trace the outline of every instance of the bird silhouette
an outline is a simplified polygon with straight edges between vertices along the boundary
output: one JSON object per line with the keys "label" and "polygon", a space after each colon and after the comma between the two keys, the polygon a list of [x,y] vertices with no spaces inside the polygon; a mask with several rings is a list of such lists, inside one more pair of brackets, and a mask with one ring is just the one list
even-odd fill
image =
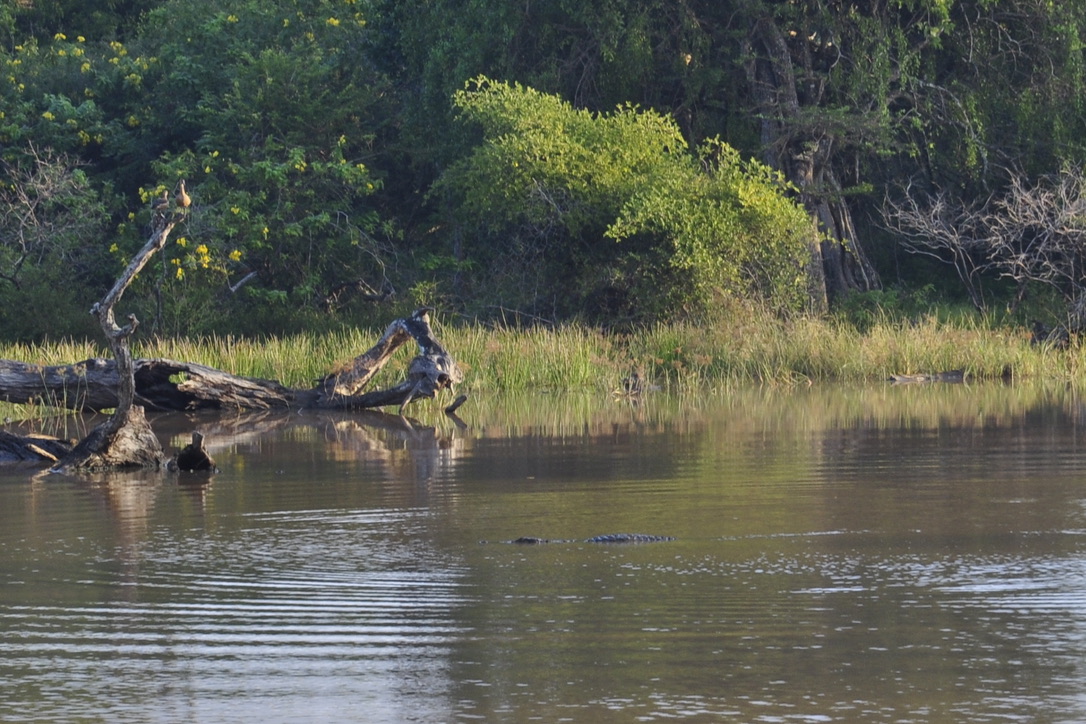
{"label": "bird silhouette", "polygon": [[191,204],[191,198],[185,188],[185,181],[181,179],[180,183],[179,190],[175,197],[176,205],[181,208],[188,208]]}

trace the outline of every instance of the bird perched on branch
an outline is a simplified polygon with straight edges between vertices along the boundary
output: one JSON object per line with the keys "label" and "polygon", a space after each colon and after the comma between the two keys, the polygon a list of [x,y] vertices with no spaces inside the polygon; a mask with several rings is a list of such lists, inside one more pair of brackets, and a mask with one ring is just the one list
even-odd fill
{"label": "bird perched on branch", "polygon": [[191,204],[191,198],[186,191],[185,186],[185,180],[180,180],[179,190],[175,197],[175,203],[180,208],[188,208]]}
{"label": "bird perched on branch", "polygon": [[152,202],[152,211],[157,212],[165,211],[169,205],[169,200],[168,191],[164,189],[159,197],[156,197]]}

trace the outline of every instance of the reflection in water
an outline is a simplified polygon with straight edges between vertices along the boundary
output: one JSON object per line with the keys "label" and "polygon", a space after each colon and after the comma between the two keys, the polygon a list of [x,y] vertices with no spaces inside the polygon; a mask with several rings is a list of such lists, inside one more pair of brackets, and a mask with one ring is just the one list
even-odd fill
{"label": "reflection in water", "polygon": [[[1072,389],[935,386],[735,391],[716,401],[648,396],[643,405],[550,395],[473,403],[462,410],[467,428],[437,417],[426,425],[381,415],[270,415],[238,418],[167,416],[154,421],[170,447],[186,443],[194,427],[204,433],[222,472],[205,481],[142,475],[89,479],[13,474],[0,478],[0,720],[205,721],[654,721],[1079,721],[1086,718],[1086,676],[1080,663],[1086,617],[1086,498],[1079,484],[1081,407]],[[675,542],[641,545],[561,544],[530,546],[478,543],[527,536],[578,540],[615,531],[675,535]]]}

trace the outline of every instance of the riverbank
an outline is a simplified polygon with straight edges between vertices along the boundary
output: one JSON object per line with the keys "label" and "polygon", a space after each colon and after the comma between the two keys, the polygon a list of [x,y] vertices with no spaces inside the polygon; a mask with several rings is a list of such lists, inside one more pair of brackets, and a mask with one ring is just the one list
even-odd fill
{"label": "riverbank", "polygon": [[[892,375],[961,370],[975,378],[1002,378],[1009,373],[1017,378],[1075,380],[1086,375],[1083,352],[1078,348],[1060,349],[1030,343],[1028,332],[1022,328],[966,323],[949,324],[933,319],[876,322],[863,330],[840,320],[805,318],[786,320],[734,316],[710,325],[686,322],[661,325],[616,335],[581,325],[519,329],[434,323],[436,335],[465,369],[465,386],[470,390],[502,392],[533,390],[616,390],[635,371],[642,381],[675,390],[747,384],[784,386],[812,384],[820,381],[865,382],[888,379]],[[351,329],[327,334],[263,338],[210,337],[198,339],[137,340],[132,349],[137,356],[169,358],[200,363],[245,376],[274,379],[294,387],[310,387],[327,372],[371,347],[381,330]],[[38,345],[0,345],[0,357],[44,364],[61,364],[109,354],[102,343],[67,340]],[[414,350],[405,348],[388,366],[376,385],[396,384]]]}

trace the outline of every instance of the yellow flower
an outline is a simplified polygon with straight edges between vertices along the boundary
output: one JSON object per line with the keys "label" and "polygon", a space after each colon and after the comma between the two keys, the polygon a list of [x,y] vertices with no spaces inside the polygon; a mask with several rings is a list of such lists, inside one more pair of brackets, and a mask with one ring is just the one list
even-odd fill
{"label": "yellow flower", "polygon": [[41,117],[47,120],[54,120],[54,116],[51,112],[47,111],[46,111],[41,114]]}
{"label": "yellow flower", "polygon": [[231,260],[236,262],[239,261],[242,255],[241,251],[237,249],[230,252],[229,257]]}
{"label": "yellow flower", "polygon": [[227,16],[227,21],[231,23],[236,23],[240,20],[239,19],[236,15],[230,14],[232,15]]}
{"label": "yellow flower", "polygon": [[112,253],[116,253],[119,249],[117,242],[110,245],[109,252]]}
{"label": "yellow flower", "polygon": [[184,269],[182,267],[178,266],[176,270],[176,278],[179,280],[183,280],[185,275],[184,273]]}
{"label": "yellow flower", "polygon": [[[188,242],[187,237],[179,237],[176,241],[177,244],[182,247],[186,247]],[[174,263],[179,263],[176,259]]]}
{"label": "yellow flower", "polygon": [[66,36],[62,33],[56,33],[54,36],[54,40],[61,41],[67,40]]}
{"label": "yellow flower", "polygon": [[229,208],[231,212],[236,215],[240,213],[241,209],[237,206],[233,206]]}
{"label": "yellow flower", "polygon": [[83,36],[77,36],[77,42],[83,43],[84,41],[85,43],[85,37]]}
{"label": "yellow flower", "polygon": [[337,18],[329,17],[326,21],[327,25],[334,27],[339,26],[340,22]]}
{"label": "yellow flower", "polygon": [[196,253],[202,256],[207,256],[209,251],[207,245],[201,244],[195,249]]}

